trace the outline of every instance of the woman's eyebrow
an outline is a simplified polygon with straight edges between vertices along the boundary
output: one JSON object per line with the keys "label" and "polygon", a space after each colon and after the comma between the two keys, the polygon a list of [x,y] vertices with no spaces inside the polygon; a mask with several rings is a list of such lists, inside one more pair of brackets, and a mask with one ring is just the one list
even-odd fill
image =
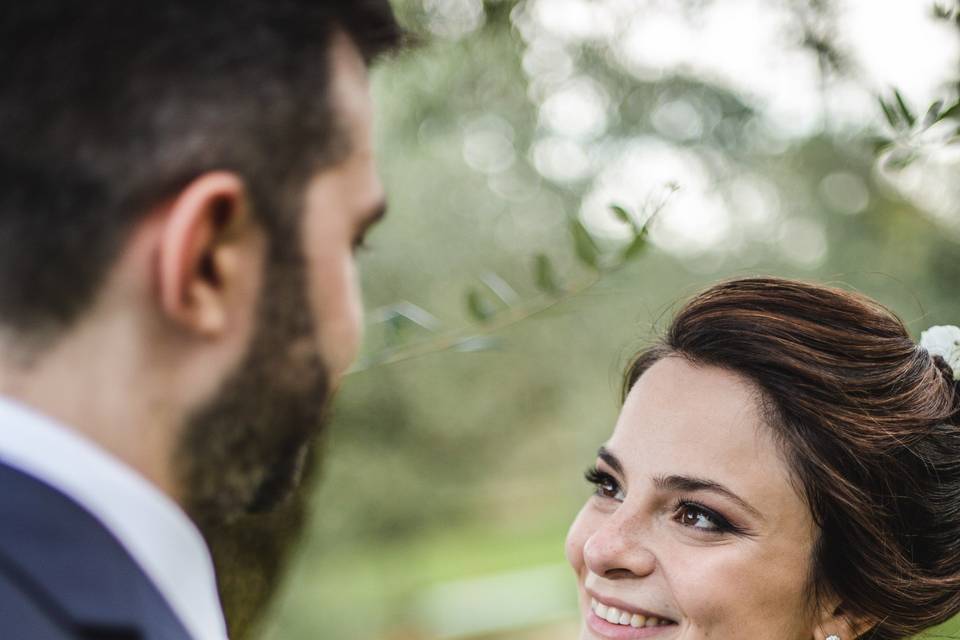
{"label": "woman's eyebrow", "polygon": [[687,476],[670,475],[672,476],[659,476],[654,478],[654,485],[662,490],[681,492],[698,492],[705,491],[721,495],[735,502],[756,517],[762,520],[764,519],[761,513],[738,495],[723,485],[714,481]]}

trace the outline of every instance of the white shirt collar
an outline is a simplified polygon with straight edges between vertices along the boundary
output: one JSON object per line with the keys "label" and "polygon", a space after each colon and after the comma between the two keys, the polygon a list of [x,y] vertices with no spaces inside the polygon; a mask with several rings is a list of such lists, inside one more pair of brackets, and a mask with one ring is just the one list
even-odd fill
{"label": "white shirt collar", "polygon": [[198,640],[224,640],[228,637],[217,590],[213,564],[207,547],[199,531],[178,505],[131,468],[86,438],[25,406],[0,396],[0,461],[44,481],[74,500],[102,522],[116,537],[154,583],[192,636]]}

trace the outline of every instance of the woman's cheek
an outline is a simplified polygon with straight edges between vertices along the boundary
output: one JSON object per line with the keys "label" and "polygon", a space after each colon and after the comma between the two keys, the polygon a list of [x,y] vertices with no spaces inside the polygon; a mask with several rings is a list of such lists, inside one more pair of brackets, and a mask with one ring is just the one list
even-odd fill
{"label": "woman's cheek", "polygon": [[772,628],[783,629],[778,614],[772,614],[779,609],[769,609],[757,595],[765,591],[761,575],[769,573],[770,566],[757,566],[744,557],[743,550],[733,546],[725,547],[706,546],[694,548],[688,545],[681,549],[673,548],[660,554],[661,569],[669,580],[673,596],[689,630],[691,638],[719,640],[738,640],[751,637],[777,637],[787,640],[796,636],[771,633]]}

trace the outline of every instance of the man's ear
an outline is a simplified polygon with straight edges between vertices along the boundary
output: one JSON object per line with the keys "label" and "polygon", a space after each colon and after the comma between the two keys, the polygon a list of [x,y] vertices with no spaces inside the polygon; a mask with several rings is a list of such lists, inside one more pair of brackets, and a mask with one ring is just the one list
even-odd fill
{"label": "man's ear", "polygon": [[157,289],[162,309],[167,317],[185,329],[206,336],[218,336],[227,329],[231,286],[235,287],[243,246],[239,241],[251,230],[250,205],[243,181],[233,173],[215,172],[200,176],[183,189],[164,213],[164,221],[159,240],[157,279]]}
{"label": "man's ear", "polygon": [[832,636],[836,636],[841,640],[854,640],[863,636],[876,625],[876,621],[862,618],[858,616],[851,615],[843,604],[833,601],[830,605],[821,607],[818,621],[813,631],[813,640],[826,640]]}

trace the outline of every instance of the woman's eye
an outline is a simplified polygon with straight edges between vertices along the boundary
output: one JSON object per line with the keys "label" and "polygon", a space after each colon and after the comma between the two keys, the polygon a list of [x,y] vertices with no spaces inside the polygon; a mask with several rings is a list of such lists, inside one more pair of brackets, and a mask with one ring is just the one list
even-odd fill
{"label": "woman's eye", "polygon": [[618,498],[620,491],[618,484],[611,478],[609,478],[597,485],[597,494],[603,497],[612,498]]}
{"label": "woman's eye", "polygon": [[680,524],[703,531],[712,532],[723,532],[733,529],[727,521],[717,514],[695,503],[682,502],[677,506],[675,518]]}
{"label": "woman's eye", "polygon": [[587,471],[586,476],[587,481],[595,486],[595,494],[598,496],[618,500],[623,500],[624,496],[618,481],[610,475],[595,468],[593,468]]}

